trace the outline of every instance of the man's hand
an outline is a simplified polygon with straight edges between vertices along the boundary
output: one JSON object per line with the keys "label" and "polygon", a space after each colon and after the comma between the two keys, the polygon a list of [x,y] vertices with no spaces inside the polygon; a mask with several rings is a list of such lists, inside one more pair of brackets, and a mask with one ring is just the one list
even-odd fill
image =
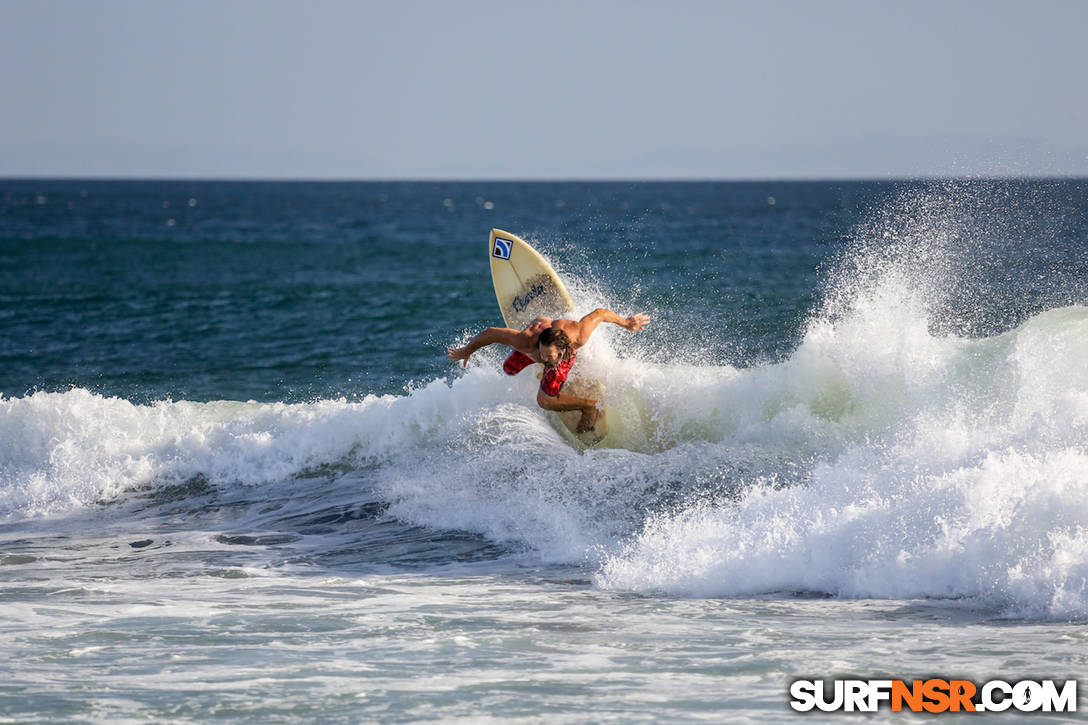
{"label": "man's hand", "polygon": [[463,367],[467,367],[467,362],[473,351],[469,345],[461,348],[448,348],[447,352],[450,359],[456,362],[461,361]]}
{"label": "man's hand", "polygon": [[623,327],[630,331],[638,331],[643,329],[650,321],[650,316],[640,313],[627,318]]}

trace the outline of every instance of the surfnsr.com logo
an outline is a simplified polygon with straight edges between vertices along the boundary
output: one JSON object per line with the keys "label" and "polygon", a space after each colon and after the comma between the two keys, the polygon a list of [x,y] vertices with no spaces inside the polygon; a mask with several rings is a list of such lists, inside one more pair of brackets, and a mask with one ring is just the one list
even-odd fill
{"label": "surfnsr.com logo", "polygon": [[933,713],[956,712],[1002,712],[1010,709],[1021,712],[1075,712],[1077,705],[1077,680],[1023,680],[1012,683],[1000,680],[991,680],[980,685],[968,680],[931,678],[926,680],[876,679],[796,680],[790,686],[790,707],[798,712],[818,711],[875,712],[885,703],[895,712],[904,711]]}

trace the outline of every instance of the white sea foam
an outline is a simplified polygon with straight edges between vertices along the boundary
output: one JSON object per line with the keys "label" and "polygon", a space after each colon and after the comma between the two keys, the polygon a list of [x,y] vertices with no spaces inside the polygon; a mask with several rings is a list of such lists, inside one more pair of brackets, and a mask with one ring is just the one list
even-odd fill
{"label": "white sea foam", "polygon": [[836,388],[844,402],[836,416],[823,416],[807,404],[799,415],[834,439],[801,484],[778,489],[755,480],[738,503],[723,506],[695,503],[656,517],[599,571],[598,584],[612,588],[704,595],[724,595],[784,590],[817,591],[852,596],[905,597],[976,597],[1020,614],[1088,617],[1088,373],[1081,363],[1088,339],[1088,308],[1067,308],[1044,313],[999,338],[975,341],[921,337],[904,346],[899,335],[853,337],[859,330],[819,324],[784,368],[802,364],[826,334],[840,343],[826,349],[824,385]]}
{"label": "white sea foam", "polygon": [[764,475],[741,476],[741,498],[724,504],[695,499],[650,517],[640,532],[606,557],[595,578],[600,587],[704,596],[779,591],[824,592],[853,597],[971,597],[1017,616],[1088,617],[1088,365],[1088,308],[1071,306],[1040,313],[1004,334],[976,340],[938,332],[943,301],[957,278],[947,250],[955,242],[963,255],[965,220],[943,200],[932,209],[908,199],[925,212],[916,216],[890,213],[863,234],[794,354],[782,364],[748,370],[692,402],[721,401],[723,441],[751,440],[768,453],[776,442],[790,442],[814,462],[790,480]]}
{"label": "white sea foam", "polygon": [[435,381],[406,395],[298,404],[162,402],[144,407],[80,390],[1,400],[3,506],[22,515],[41,515],[122,495],[127,489],[203,476],[218,487],[276,484],[325,463],[374,464],[370,481],[402,520],[439,528],[458,528],[528,545],[550,560],[599,562],[599,586],[702,596],[787,590],[884,597],[974,597],[1021,614],[1088,616],[1088,372],[1082,364],[1088,339],[1088,308],[1072,307],[1049,311],[998,337],[979,340],[932,336],[918,319],[879,295],[864,301],[865,313],[813,324],[795,354],[780,364],[747,369],[639,364],[599,349],[595,363],[609,365],[616,433],[629,447],[577,453],[531,402],[535,380],[497,373],[497,358],[482,360],[454,382]]}

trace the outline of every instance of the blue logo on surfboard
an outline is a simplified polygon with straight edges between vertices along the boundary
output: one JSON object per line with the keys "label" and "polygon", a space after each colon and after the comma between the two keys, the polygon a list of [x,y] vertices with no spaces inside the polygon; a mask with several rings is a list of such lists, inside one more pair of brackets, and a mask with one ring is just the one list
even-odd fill
{"label": "blue logo on surfboard", "polygon": [[494,242],[493,256],[502,259],[509,260],[513,241],[496,237]]}

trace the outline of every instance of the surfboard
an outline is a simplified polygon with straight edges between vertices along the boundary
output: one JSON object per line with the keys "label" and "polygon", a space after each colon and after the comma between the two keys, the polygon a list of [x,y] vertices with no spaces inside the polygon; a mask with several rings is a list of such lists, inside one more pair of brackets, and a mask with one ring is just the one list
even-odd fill
{"label": "surfboard", "polygon": [[[569,318],[574,315],[575,304],[566,288],[550,264],[529,244],[517,236],[498,229],[492,229],[489,242],[490,269],[497,299],[506,327],[521,330],[537,317]],[[592,446],[600,443],[608,433],[607,408],[599,417],[593,429],[579,434],[576,429],[581,411],[568,411],[548,414],[558,417],[567,432],[582,445]],[[602,399],[604,387],[601,381],[580,376],[577,361],[570,377],[563,387],[563,392],[581,397]]]}

